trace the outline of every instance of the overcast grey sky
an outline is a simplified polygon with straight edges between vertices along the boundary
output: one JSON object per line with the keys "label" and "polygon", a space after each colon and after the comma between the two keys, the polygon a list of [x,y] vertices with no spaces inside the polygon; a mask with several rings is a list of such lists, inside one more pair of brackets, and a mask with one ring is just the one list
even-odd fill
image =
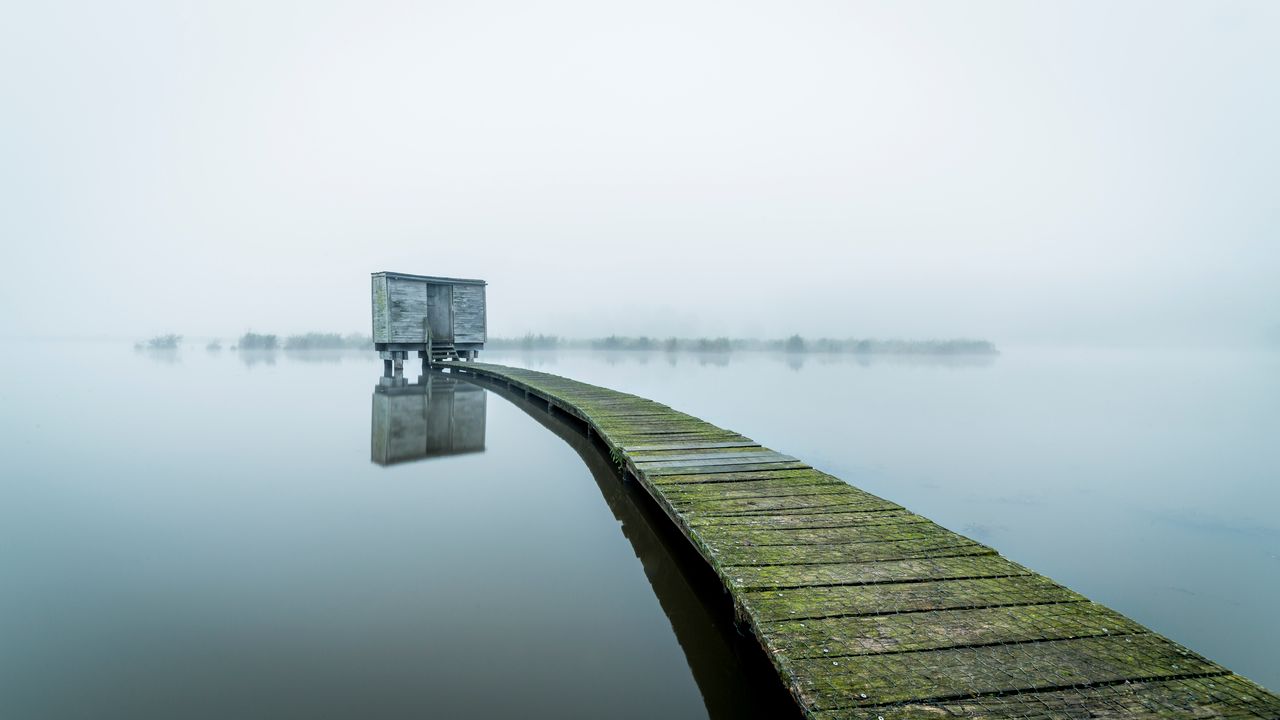
{"label": "overcast grey sky", "polygon": [[381,270],[486,278],[492,333],[707,335],[982,336],[1001,342],[1248,342],[1280,329],[1280,2],[919,2],[646,0],[633,2],[77,2],[8,0],[0,11],[0,311],[0,335],[143,337],[161,331],[228,337],[245,331],[369,330],[368,273]]}

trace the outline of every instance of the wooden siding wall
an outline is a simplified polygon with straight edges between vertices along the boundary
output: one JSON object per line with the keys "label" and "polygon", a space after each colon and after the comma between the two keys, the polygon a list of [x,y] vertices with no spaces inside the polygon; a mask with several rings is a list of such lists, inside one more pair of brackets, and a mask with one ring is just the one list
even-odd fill
{"label": "wooden siding wall", "polygon": [[485,287],[481,285],[459,284],[453,286],[454,338],[455,343],[483,343],[486,339],[486,322]]}
{"label": "wooden siding wall", "polygon": [[426,282],[393,277],[388,279],[390,316],[389,321],[389,342],[398,343],[423,343],[426,339],[426,329],[424,323],[428,309]]}
{"label": "wooden siding wall", "polygon": [[373,276],[372,281],[372,334],[374,343],[385,343],[390,342],[389,320],[389,300],[386,276]]}

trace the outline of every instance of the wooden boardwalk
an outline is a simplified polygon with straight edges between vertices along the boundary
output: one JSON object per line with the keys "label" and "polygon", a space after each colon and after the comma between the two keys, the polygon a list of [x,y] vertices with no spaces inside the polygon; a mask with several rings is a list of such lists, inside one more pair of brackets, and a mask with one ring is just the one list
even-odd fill
{"label": "wooden boardwalk", "polygon": [[803,712],[810,718],[929,719],[944,717],[1023,718],[1280,718],[1280,697],[1111,610],[1000,556],[996,551],[813,468],[799,460],[651,400],[535,371],[478,363],[448,364],[451,371],[486,376],[578,418],[607,445],[615,461],[640,483],[721,578],[743,623],[749,626]]}

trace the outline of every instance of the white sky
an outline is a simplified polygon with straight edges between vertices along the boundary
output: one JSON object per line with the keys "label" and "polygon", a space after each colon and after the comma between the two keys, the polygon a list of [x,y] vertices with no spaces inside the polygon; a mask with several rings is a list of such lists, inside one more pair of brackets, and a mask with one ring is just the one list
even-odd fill
{"label": "white sky", "polygon": [[634,2],[10,2],[0,5],[0,336],[145,336],[163,331],[230,337],[244,331],[369,330],[368,273],[379,269],[488,279],[491,334],[816,335],[900,337],[979,336],[1001,342],[1251,342],[1280,329],[1280,2],[923,2],[638,0]]}

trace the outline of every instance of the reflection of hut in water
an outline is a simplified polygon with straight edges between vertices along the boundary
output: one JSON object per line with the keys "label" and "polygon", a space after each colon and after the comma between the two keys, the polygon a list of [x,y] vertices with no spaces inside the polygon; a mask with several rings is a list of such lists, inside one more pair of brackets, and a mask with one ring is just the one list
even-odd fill
{"label": "reflection of hut in water", "polygon": [[417,383],[409,384],[401,377],[383,377],[375,388],[372,398],[371,443],[371,461],[382,466],[421,459],[485,451],[486,395],[483,388],[439,374],[420,376]]}

